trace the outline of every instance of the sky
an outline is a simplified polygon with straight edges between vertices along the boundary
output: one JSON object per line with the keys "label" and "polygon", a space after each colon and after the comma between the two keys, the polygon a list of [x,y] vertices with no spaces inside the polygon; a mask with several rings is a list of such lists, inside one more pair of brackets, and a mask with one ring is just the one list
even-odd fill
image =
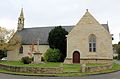
{"label": "sky", "polygon": [[87,8],[91,14],[95,17],[100,24],[106,24],[108,20],[108,22],[110,31],[110,33],[113,34],[113,38],[114,36],[113,44],[118,43],[118,41],[120,41],[119,35],[120,31],[120,0],[0,0],[0,26],[9,29],[17,29],[18,16],[19,18],[21,8],[23,8],[24,12],[25,22],[25,28],[32,27],[36,27],[51,26],[68,25],[76,25],[78,21],[79,21],[86,11]]}

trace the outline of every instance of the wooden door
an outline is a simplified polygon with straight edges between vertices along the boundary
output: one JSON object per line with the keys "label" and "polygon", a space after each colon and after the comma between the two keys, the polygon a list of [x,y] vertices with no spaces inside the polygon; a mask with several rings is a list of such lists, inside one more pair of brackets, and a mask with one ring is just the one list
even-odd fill
{"label": "wooden door", "polygon": [[77,51],[76,50],[73,54],[73,63],[80,63],[80,53]]}

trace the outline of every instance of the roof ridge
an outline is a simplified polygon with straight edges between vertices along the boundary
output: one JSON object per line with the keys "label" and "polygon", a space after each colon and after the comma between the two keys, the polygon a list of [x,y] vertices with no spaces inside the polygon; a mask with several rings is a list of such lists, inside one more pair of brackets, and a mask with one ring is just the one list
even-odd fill
{"label": "roof ridge", "polygon": [[[23,29],[28,29],[39,28],[49,28],[58,27],[56,26],[46,26],[44,27],[33,27],[25,28]],[[65,26],[61,26],[64,27],[72,27],[76,25],[67,25]]]}

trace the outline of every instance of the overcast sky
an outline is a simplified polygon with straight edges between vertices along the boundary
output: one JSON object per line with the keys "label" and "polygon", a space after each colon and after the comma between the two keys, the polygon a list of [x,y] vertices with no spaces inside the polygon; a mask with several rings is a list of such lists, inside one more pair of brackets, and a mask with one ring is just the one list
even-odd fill
{"label": "overcast sky", "polygon": [[89,12],[100,22],[98,23],[104,24],[108,22],[110,30],[111,33],[114,34],[114,39],[113,43],[118,43],[119,39],[120,27],[120,0],[0,0],[0,26],[5,27],[9,29],[15,29],[17,28],[17,24],[18,18],[19,17],[21,8],[23,7],[24,11],[25,21],[25,28],[32,27],[52,26],[65,25],[73,25],[77,24],[77,23],[84,14],[86,11],[86,9],[89,9]]}

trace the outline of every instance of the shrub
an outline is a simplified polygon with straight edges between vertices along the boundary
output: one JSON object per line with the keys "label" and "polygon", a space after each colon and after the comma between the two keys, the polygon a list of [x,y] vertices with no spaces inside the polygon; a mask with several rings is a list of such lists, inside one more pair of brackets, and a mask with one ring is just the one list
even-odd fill
{"label": "shrub", "polygon": [[44,56],[44,60],[48,62],[55,62],[59,61],[61,54],[60,55],[60,50],[58,49],[54,49],[50,48],[45,52]]}
{"label": "shrub", "polygon": [[43,56],[42,58],[41,56],[41,61],[45,61]]}
{"label": "shrub", "polygon": [[59,61],[62,62],[63,62],[66,56],[66,45],[67,47],[66,35],[68,35],[68,33],[65,29],[60,26],[58,26],[54,28],[49,32],[48,40],[50,48],[54,49],[55,48],[60,50],[61,56]]}
{"label": "shrub", "polygon": [[118,56],[113,56],[113,59],[118,59]]}
{"label": "shrub", "polygon": [[32,57],[31,60],[34,61],[34,57]]}
{"label": "shrub", "polygon": [[28,64],[32,62],[32,58],[31,58],[27,56],[26,57],[22,57],[21,61],[25,64]]}
{"label": "shrub", "polygon": [[118,54],[118,60],[120,60],[120,44],[118,44],[117,52]]}
{"label": "shrub", "polygon": [[7,56],[7,52],[5,51],[0,50],[0,59],[2,59],[2,58]]}

